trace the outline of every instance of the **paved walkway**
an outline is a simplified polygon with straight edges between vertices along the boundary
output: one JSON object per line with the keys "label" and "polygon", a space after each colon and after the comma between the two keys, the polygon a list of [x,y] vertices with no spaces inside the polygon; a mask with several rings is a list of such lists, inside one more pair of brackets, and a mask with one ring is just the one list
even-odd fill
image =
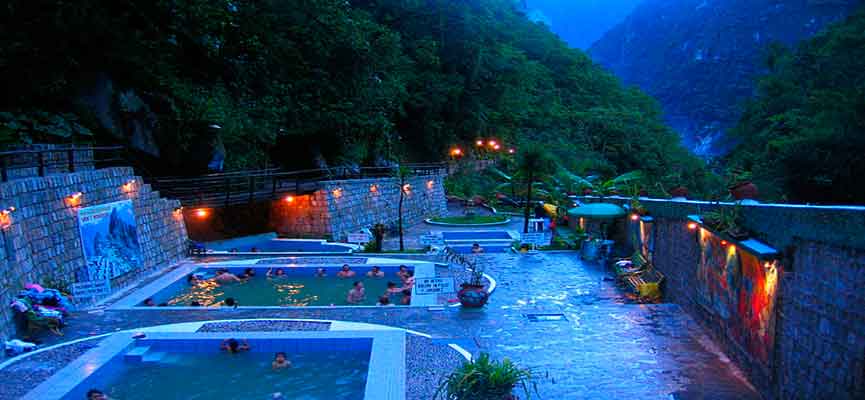
{"label": "paved walkway", "polygon": [[[435,342],[456,342],[473,353],[488,352],[497,357],[507,357],[536,371],[541,399],[617,399],[629,396],[640,399],[759,399],[758,395],[742,380],[723,356],[712,351],[712,344],[700,327],[677,306],[670,304],[647,305],[629,304],[599,266],[582,263],[575,253],[543,253],[538,255],[492,254],[481,256],[487,272],[498,280],[499,286],[487,307],[478,311],[451,309],[436,311],[413,308],[350,309],[220,310],[215,311],[158,309],[111,311],[96,314],[82,313],[74,316],[63,340],[135,327],[198,320],[264,317],[317,318],[376,323],[413,329],[433,335]],[[564,313],[567,321],[528,322],[524,313]]]}

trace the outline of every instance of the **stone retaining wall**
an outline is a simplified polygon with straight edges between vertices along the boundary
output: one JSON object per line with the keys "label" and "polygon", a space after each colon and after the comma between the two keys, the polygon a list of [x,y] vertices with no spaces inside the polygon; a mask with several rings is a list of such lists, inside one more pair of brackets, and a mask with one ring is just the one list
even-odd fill
{"label": "stone retaining wall", "polygon": [[[773,283],[768,263],[765,275],[751,267],[748,273],[744,260],[737,268],[715,271],[726,279],[717,290],[730,292],[731,296],[720,302],[730,302],[736,312],[731,314],[719,313],[706,298],[705,270],[700,270],[701,258],[705,259],[699,239],[701,231],[689,229],[686,216],[721,207],[730,208],[734,205],[649,199],[640,199],[653,218],[654,246],[654,264],[666,277],[664,292],[666,300],[679,304],[703,325],[730,358],[746,372],[751,382],[767,399],[865,399],[865,255],[865,207],[823,207],[759,204],[741,206],[745,226],[760,240],[782,252],[780,259],[771,264],[777,271],[778,280]],[[750,297],[755,284],[764,285],[771,295],[767,303],[754,301],[760,296]],[[627,205],[628,199],[613,197],[602,200]],[[755,350],[753,336],[769,348]],[[758,310],[771,310],[771,315],[759,315]],[[741,260],[753,259],[750,254],[741,254]],[[584,202],[601,201],[596,198],[583,198]],[[761,326],[756,320],[767,322]]]}
{"label": "stone retaining wall", "polygon": [[[79,208],[130,199],[133,203],[142,262],[138,269],[112,280],[112,289],[118,289],[157,267],[176,262],[185,256],[187,235],[182,216],[174,210],[179,207],[178,201],[163,199],[139,178],[135,177],[131,168],[109,168],[96,170],[20,179],[0,184],[0,209],[13,206],[17,209],[9,215],[8,225],[0,227],[0,303],[0,335],[7,337],[12,334],[11,311],[7,305],[26,282],[45,283],[52,282],[75,283],[75,272],[85,266],[77,219]],[[71,203],[66,197],[81,191],[80,204]],[[134,182],[127,191],[121,187],[129,181]]]}
{"label": "stone retaining wall", "polygon": [[[271,222],[278,234],[290,236],[329,236],[336,240],[344,240],[348,232],[357,232],[364,228],[368,228],[377,223],[394,226],[398,221],[399,183],[394,177],[337,181],[326,181],[321,183],[321,189],[310,195],[294,197],[291,202],[284,200],[275,201],[271,210]],[[447,210],[443,184],[444,175],[413,176],[406,181],[409,187],[404,198],[403,211],[403,219],[405,227],[417,224],[430,217],[445,215]]]}

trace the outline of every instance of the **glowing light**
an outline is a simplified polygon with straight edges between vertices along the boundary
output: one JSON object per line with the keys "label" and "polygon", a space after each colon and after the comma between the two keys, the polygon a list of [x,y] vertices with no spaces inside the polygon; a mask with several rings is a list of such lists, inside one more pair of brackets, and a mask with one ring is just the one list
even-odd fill
{"label": "glowing light", "polygon": [[516,150],[514,148],[510,148],[509,150],[508,148],[508,153],[511,154],[515,154]]}
{"label": "glowing light", "polygon": [[499,145],[498,144],[495,140],[489,140],[488,143],[489,146],[494,148]]}
{"label": "glowing light", "polygon": [[370,186],[370,192],[372,192],[374,193],[378,191],[378,188],[376,184],[374,184]]}
{"label": "glowing light", "polygon": [[454,148],[450,150],[450,155],[453,157],[458,157],[462,155],[462,150],[459,148]]}
{"label": "glowing light", "polygon": [[631,213],[630,218],[632,221],[636,221],[640,218],[638,214],[632,214]]}
{"label": "glowing light", "polygon": [[696,230],[698,226],[697,223],[692,222],[687,225],[687,226],[689,230]]}
{"label": "glowing light", "polygon": [[478,140],[475,142],[478,147],[480,147],[484,145],[484,141],[482,140]]}
{"label": "glowing light", "polygon": [[411,185],[409,184],[404,184],[402,188],[404,192],[409,192],[411,189]]}
{"label": "glowing light", "polygon": [[122,185],[122,190],[127,193],[133,191],[135,183],[135,181],[133,180],[131,180]]}
{"label": "glowing light", "polygon": [[332,193],[334,197],[338,198],[341,197],[342,193],[342,190],[339,188],[335,188],[337,189],[333,189]]}
{"label": "glowing light", "polygon": [[78,206],[81,202],[81,198],[84,194],[81,192],[76,192],[72,194],[68,196],[67,195],[66,202],[71,206]]}
{"label": "glowing light", "polygon": [[721,243],[722,246],[725,246],[729,243],[725,240],[722,240]]}
{"label": "glowing light", "polygon": [[289,195],[284,198],[284,201],[288,203],[293,203],[295,199],[294,198],[293,196]]}
{"label": "glowing light", "polygon": [[208,210],[203,208],[202,208],[195,210],[195,215],[199,218],[206,218],[209,214]]}
{"label": "glowing light", "polygon": [[494,150],[498,150],[502,147],[498,144],[494,144],[493,147]]}
{"label": "glowing light", "polygon": [[434,181],[433,180],[429,180],[426,185],[428,189],[432,189],[434,185]]}

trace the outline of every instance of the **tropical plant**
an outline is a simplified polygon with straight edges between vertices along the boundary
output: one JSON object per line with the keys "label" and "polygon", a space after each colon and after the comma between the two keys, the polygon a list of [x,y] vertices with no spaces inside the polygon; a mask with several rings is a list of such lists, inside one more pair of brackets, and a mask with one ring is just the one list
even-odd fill
{"label": "tropical plant", "polygon": [[455,251],[449,247],[445,247],[441,251],[442,256],[446,262],[464,266],[470,273],[469,281],[464,283],[473,286],[483,286],[483,279],[484,269],[483,265],[479,265],[476,260],[476,259],[468,257]]}
{"label": "tropical plant", "polygon": [[701,215],[703,222],[713,229],[720,232],[728,234],[736,238],[747,236],[747,230],[741,226],[741,202],[736,202],[733,208],[719,206],[713,211],[706,212]]}
{"label": "tropical plant", "polygon": [[562,169],[557,177],[575,192],[585,189],[590,189],[592,192],[602,196],[619,193],[630,190],[638,186],[640,182],[644,179],[644,175],[642,171],[631,171],[605,180],[593,175],[593,176],[582,177]]}
{"label": "tropical plant", "polygon": [[525,395],[526,399],[530,399],[532,392],[537,393],[536,383],[532,379],[532,374],[530,370],[519,367],[506,357],[501,362],[492,360],[488,353],[481,353],[477,358],[466,362],[444,378],[440,384],[435,396],[436,399],[455,400],[500,400],[513,399],[512,393],[515,388],[520,387]]}
{"label": "tropical plant", "polygon": [[549,152],[541,144],[530,144],[522,148],[517,159],[517,168],[521,175],[525,177],[526,197],[524,208],[524,223],[523,232],[528,233],[528,224],[532,203],[532,190],[536,180],[542,180],[555,171],[556,166]]}

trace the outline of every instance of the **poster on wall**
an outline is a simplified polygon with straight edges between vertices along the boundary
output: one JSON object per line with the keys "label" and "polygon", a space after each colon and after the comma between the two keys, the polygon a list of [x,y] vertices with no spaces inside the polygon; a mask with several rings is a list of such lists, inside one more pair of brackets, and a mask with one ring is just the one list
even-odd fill
{"label": "poster on wall", "polygon": [[79,210],[78,218],[81,240],[86,263],[86,272],[77,277],[79,281],[85,280],[92,281],[104,279],[111,279],[122,275],[136,268],[140,263],[141,258],[133,205],[131,200],[126,200],[83,208]]}

